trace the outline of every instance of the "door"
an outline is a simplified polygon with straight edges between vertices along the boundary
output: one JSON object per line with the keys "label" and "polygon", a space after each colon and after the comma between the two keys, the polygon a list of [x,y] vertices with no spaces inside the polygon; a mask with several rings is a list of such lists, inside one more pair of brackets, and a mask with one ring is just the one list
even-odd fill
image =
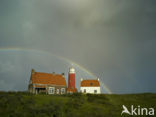
{"label": "door", "polygon": [[59,94],[59,89],[58,90],[57,88],[56,93]]}

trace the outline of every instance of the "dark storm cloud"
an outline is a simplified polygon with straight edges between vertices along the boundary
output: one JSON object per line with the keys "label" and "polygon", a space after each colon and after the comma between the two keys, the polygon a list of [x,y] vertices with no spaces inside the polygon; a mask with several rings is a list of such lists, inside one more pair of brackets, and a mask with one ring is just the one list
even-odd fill
{"label": "dark storm cloud", "polygon": [[155,6],[156,4],[155,0],[148,1],[144,0],[103,0],[53,0],[30,0],[26,1],[22,0],[18,0],[12,1],[6,0],[1,2],[0,6],[2,6],[0,12],[1,19],[0,20],[0,46],[3,47],[11,47],[9,46],[18,47],[31,48],[48,51],[72,60],[82,65],[103,79],[103,80],[113,92],[120,93],[143,92],[149,91],[154,92],[156,91],[155,83],[156,71],[155,73],[156,65],[155,61],[156,55],[155,53],[156,49],[155,45],[156,41],[156,10]]}

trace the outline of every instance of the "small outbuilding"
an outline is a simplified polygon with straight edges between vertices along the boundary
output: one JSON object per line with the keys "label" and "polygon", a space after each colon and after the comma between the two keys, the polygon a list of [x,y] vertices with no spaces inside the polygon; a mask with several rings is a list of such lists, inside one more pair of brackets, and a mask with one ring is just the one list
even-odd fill
{"label": "small outbuilding", "polygon": [[81,84],[80,91],[83,93],[87,93],[96,94],[100,94],[101,92],[99,78],[97,79],[92,80],[94,79],[86,79],[88,80],[81,79]]}

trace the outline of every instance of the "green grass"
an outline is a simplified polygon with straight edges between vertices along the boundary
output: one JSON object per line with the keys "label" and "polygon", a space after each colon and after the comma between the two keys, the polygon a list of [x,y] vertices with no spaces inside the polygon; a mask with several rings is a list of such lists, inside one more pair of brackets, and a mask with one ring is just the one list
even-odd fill
{"label": "green grass", "polygon": [[[139,106],[149,108],[151,107],[156,109],[156,94],[147,93],[143,94],[137,94],[117,95],[113,94],[111,95],[107,94],[95,95],[88,94],[86,95],[82,94],[62,95],[44,95],[46,94],[35,95],[24,92],[0,92],[0,116],[5,117],[121,117],[122,105],[124,105],[129,108],[132,105],[136,106],[141,105]],[[123,115],[126,116],[128,115]]]}

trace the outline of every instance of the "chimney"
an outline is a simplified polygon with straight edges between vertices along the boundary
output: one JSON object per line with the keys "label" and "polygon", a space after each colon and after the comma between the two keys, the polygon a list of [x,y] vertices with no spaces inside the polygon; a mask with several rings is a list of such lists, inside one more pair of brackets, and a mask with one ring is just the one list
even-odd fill
{"label": "chimney", "polygon": [[34,74],[35,72],[34,68],[33,70],[32,68],[31,74]]}
{"label": "chimney", "polygon": [[60,74],[64,77],[65,77],[65,73]]}
{"label": "chimney", "polygon": [[81,78],[81,81],[83,81],[83,78]]}
{"label": "chimney", "polygon": [[101,79],[97,78],[98,81],[101,81],[99,80]]}

